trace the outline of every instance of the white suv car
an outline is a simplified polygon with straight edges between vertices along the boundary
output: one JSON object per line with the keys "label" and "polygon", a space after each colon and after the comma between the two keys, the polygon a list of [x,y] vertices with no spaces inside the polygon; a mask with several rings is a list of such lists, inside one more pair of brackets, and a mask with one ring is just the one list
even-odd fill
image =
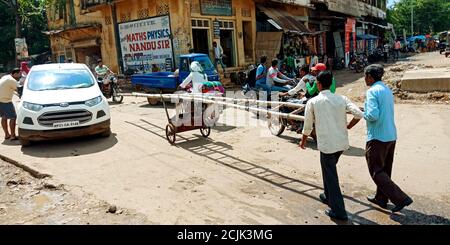
{"label": "white suv car", "polygon": [[58,139],[98,134],[107,137],[110,135],[110,118],[109,105],[105,97],[103,96],[94,76],[87,66],[83,64],[48,64],[33,66],[30,71],[25,82],[22,99],[18,106],[17,120],[19,133],[19,138],[22,145],[28,145],[33,141],[37,141],[51,139]]}

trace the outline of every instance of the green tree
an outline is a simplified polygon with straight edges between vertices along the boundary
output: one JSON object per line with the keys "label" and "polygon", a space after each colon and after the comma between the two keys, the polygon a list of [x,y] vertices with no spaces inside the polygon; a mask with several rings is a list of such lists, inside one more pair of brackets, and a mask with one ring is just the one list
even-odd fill
{"label": "green tree", "polygon": [[3,47],[0,51],[0,64],[6,64],[15,60],[15,49],[14,38],[19,38],[24,37],[27,41],[30,54],[38,54],[47,51],[49,48],[49,42],[48,37],[41,32],[47,30],[47,26],[46,5],[48,4],[46,0],[0,0],[0,21],[0,29],[2,30],[2,34],[0,37],[0,47]]}
{"label": "green tree", "polygon": [[413,25],[415,34],[434,33],[450,29],[450,1],[446,0],[400,0],[387,10],[387,20],[395,26],[397,33],[401,33],[403,29],[406,29],[408,33],[411,33],[411,8],[413,11]]}

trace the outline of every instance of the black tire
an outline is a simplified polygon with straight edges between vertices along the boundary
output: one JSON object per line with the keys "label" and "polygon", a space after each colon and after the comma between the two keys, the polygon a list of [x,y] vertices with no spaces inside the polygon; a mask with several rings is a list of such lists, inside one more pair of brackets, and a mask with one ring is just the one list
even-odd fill
{"label": "black tire", "polygon": [[112,98],[113,102],[119,103],[123,103],[122,102],[124,98],[123,96],[119,96],[115,94],[120,93],[122,92],[120,88],[114,87],[113,86]]}
{"label": "black tire", "polygon": [[100,137],[106,138],[110,137],[111,133],[112,133],[110,128],[108,128],[108,129],[101,133],[100,132]]}
{"label": "black tire", "polygon": [[22,147],[26,147],[31,146],[32,142],[30,140],[23,138],[19,137],[19,141],[22,146]]}
{"label": "black tire", "polygon": [[355,72],[357,73],[361,73],[363,71],[363,67],[359,65],[356,65],[355,68]]}
{"label": "black tire", "polygon": [[166,129],[166,137],[169,143],[173,145],[175,144],[176,138],[176,130],[174,125],[172,124],[167,124]]}
{"label": "black tire", "polygon": [[149,105],[154,106],[158,105],[160,101],[160,99],[147,97],[147,102],[148,100]]}
{"label": "black tire", "polygon": [[203,137],[207,138],[207,136],[208,138],[211,132],[211,128],[209,127],[204,127],[206,128],[201,128],[200,131]]}
{"label": "black tire", "polygon": [[270,116],[268,119],[268,127],[272,134],[272,135],[279,136],[283,133],[286,127],[285,126],[282,121],[283,120],[278,117]]}

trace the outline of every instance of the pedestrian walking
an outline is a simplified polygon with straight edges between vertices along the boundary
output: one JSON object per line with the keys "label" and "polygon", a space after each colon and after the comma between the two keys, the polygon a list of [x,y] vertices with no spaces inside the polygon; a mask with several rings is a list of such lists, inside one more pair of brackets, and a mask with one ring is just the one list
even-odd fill
{"label": "pedestrian walking", "polygon": [[[346,97],[332,93],[330,89],[333,79],[331,72],[323,71],[317,77],[317,83],[320,93],[315,97],[309,100],[306,106],[304,126],[302,134],[303,135],[300,147],[304,150],[307,139],[313,130],[313,123],[315,124],[317,139],[317,145],[320,152],[320,160],[322,172],[324,192],[318,196],[322,202],[328,205],[330,209],[325,210],[325,214],[334,219],[343,220],[348,219],[342,194],[340,188],[336,166],[340,157],[344,151],[349,149],[348,130],[358,123],[363,116],[363,112]],[[354,116],[353,120],[347,125],[347,111],[351,112]]]}
{"label": "pedestrian walking", "polygon": [[223,71],[225,75],[225,71],[226,67],[224,63],[223,62],[223,58],[224,54],[223,47],[222,49],[221,45],[214,41],[213,43],[214,53],[214,64],[217,70],[218,70],[218,64],[220,64],[223,70]]}
{"label": "pedestrian walking", "polygon": [[384,61],[384,63],[387,63],[388,61],[388,56],[390,47],[388,43],[389,42],[386,42],[383,47]]}
{"label": "pedestrian walking", "polygon": [[398,38],[394,44],[394,50],[395,60],[398,60],[400,55],[401,45],[400,41]]}
{"label": "pedestrian walking", "polygon": [[397,137],[397,133],[394,118],[394,98],[391,90],[381,81],[384,74],[383,66],[376,64],[368,66],[365,70],[365,84],[370,87],[366,94],[366,100],[364,108],[364,118],[367,123],[366,159],[370,175],[377,187],[376,196],[368,196],[367,200],[385,209],[389,200],[395,205],[391,212],[397,212],[401,210],[406,206],[410,205],[414,201],[406,194],[392,181],[391,176]]}

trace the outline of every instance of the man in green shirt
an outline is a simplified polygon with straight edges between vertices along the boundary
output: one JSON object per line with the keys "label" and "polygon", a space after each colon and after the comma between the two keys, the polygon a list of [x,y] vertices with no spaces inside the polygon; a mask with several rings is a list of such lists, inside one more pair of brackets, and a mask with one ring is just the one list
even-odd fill
{"label": "man in green shirt", "polygon": [[[317,81],[315,80],[311,81],[310,79],[310,81],[306,83],[306,97],[309,98],[313,97],[319,94],[319,90],[317,85]],[[313,67],[311,69],[312,72],[311,72],[313,76],[317,76],[320,72],[324,71],[328,70],[327,69],[326,65],[322,63],[318,63]],[[330,88],[330,92],[335,93],[336,89],[336,82],[333,76],[332,83]]]}
{"label": "man in green shirt", "polygon": [[97,78],[105,78],[109,73],[113,73],[112,72],[107,66],[103,65],[103,63],[101,59],[100,58],[97,62],[98,65],[95,68],[95,72],[97,76]]}

